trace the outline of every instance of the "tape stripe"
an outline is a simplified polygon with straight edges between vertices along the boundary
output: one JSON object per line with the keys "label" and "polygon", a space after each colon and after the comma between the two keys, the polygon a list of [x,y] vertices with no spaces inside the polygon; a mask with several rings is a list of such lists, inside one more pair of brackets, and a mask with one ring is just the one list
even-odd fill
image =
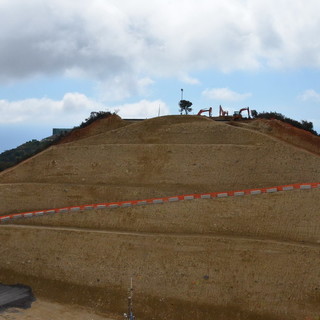
{"label": "tape stripe", "polygon": [[120,206],[123,207],[131,207],[132,205],[132,203],[130,202],[126,203],[124,203]]}
{"label": "tape stripe", "polygon": [[58,210],[60,214],[61,213],[65,213],[69,211],[69,209],[67,208],[63,208]]}
{"label": "tape stripe", "polygon": [[231,196],[257,195],[264,193],[273,193],[279,191],[288,191],[296,189],[299,190],[306,190],[314,188],[320,188],[320,183],[319,182],[315,183],[310,183],[296,184],[286,185],[268,188],[254,189],[249,189],[237,191],[221,192],[217,192],[204,194],[200,194],[182,195],[171,197],[160,198],[141,200],[129,201],[114,203],[107,203],[78,206],[60,208],[52,209],[41,211],[37,211],[13,214],[8,215],[4,216],[0,216],[0,223],[12,219],[16,219],[25,217],[27,218],[35,216],[40,216],[46,214],[62,213],[71,212],[75,212],[83,210],[87,210],[109,208],[130,207],[136,205],[156,204],[160,204],[166,202],[174,202],[182,200],[204,199],[219,198],[223,198]]}
{"label": "tape stripe", "polygon": [[260,190],[251,190],[250,193],[251,195],[255,195],[260,194],[263,192]]}
{"label": "tape stripe", "polygon": [[269,193],[273,193],[278,191],[277,188],[270,188],[265,190],[267,191],[265,192]]}
{"label": "tape stripe", "polygon": [[218,193],[217,196],[218,198],[227,197],[228,197],[228,193]]}
{"label": "tape stripe", "polygon": [[32,217],[33,215],[33,213],[24,213],[23,216],[26,217]]}

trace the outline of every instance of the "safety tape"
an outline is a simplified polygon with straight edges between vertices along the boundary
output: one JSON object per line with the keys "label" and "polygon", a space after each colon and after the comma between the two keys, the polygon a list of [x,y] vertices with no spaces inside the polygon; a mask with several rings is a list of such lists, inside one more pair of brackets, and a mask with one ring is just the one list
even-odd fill
{"label": "safety tape", "polygon": [[166,202],[172,202],[197,199],[209,199],[216,198],[235,197],[249,195],[256,195],[264,193],[272,193],[280,191],[301,190],[309,190],[313,188],[320,188],[320,183],[304,183],[300,184],[293,184],[267,188],[260,188],[223,192],[218,192],[199,194],[182,195],[170,197],[148,199],[144,200],[124,201],[108,203],[102,203],[87,205],[74,206],[38,211],[32,211],[1,216],[0,217],[0,223],[13,219],[26,218],[51,214],[60,213],[77,212],[91,210],[109,208],[125,208],[139,205],[158,204],[162,204]]}

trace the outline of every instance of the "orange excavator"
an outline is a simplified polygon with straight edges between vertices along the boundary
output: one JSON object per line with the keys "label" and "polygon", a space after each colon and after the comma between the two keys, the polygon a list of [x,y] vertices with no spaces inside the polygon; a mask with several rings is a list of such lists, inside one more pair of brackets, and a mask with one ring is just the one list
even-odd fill
{"label": "orange excavator", "polygon": [[203,113],[208,112],[210,118],[211,116],[212,118],[212,107],[208,108],[210,109],[202,109],[198,112],[197,116],[198,114],[199,116]]}
{"label": "orange excavator", "polygon": [[248,119],[251,119],[250,115],[250,111],[248,106],[247,108],[243,108],[238,111],[235,111],[233,115],[233,120],[236,120],[243,119],[242,113],[243,111],[247,111],[248,115]]}
{"label": "orange excavator", "polygon": [[221,106],[220,104],[219,109],[219,117],[223,117],[228,116],[228,111],[224,111],[222,107]]}

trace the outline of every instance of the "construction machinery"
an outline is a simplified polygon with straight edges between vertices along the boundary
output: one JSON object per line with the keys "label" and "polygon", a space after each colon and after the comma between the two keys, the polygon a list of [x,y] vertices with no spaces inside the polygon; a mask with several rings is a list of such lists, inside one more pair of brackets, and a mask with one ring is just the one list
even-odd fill
{"label": "construction machinery", "polygon": [[243,108],[238,111],[235,111],[233,115],[233,120],[239,120],[243,119],[242,113],[243,111],[247,111],[248,115],[248,117],[246,118],[251,119],[250,115],[250,111],[248,106],[247,108]]}
{"label": "construction machinery", "polygon": [[212,107],[211,107],[207,109],[201,109],[198,113],[197,115],[199,116],[203,113],[208,112],[209,117],[212,117]]}
{"label": "construction machinery", "polygon": [[222,107],[221,106],[220,104],[219,109],[219,117],[223,117],[228,116],[228,111],[224,111]]}

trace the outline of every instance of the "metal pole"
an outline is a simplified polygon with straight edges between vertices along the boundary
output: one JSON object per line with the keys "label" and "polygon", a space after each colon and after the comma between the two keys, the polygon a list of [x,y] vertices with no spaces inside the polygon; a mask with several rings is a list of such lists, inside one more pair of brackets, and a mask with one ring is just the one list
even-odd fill
{"label": "metal pole", "polygon": [[181,89],[181,100],[183,100],[183,89]]}

